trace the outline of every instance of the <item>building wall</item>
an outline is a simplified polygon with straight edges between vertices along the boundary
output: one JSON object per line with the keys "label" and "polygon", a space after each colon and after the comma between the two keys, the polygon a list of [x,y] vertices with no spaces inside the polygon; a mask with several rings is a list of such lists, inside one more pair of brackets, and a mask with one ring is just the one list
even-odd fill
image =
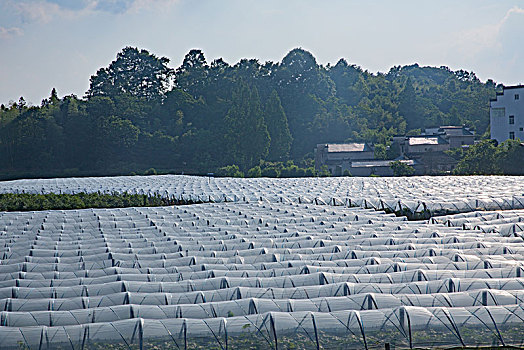
{"label": "building wall", "polygon": [[[514,87],[504,88],[503,94],[497,96],[496,101],[490,101],[490,120],[491,138],[496,140],[500,143],[510,138],[510,133],[513,133],[515,138],[518,138],[524,141],[524,86],[519,87]],[[513,116],[513,124],[510,124],[510,116]],[[515,97],[517,94],[518,98]]]}
{"label": "building wall", "polygon": [[343,174],[344,170],[349,170],[351,166],[351,161],[349,160],[340,160],[338,161],[328,161],[326,164],[328,168],[328,169],[332,175],[338,176]]}
{"label": "building wall", "polygon": [[[374,167],[351,167],[350,172],[352,176],[367,177],[371,175],[384,176],[384,177],[389,176],[394,176],[393,171],[390,166],[378,166]],[[423,165],[415,164],[417,165],[412,166],[415,171],[413,175],[425,175],[425,169]]]}
{"label": "building wall", "polygon": [[325,164],[325,154],[326,154],[325,150],[325,146],[323,146],[317,145],[317,146],[314,150],[315,162],[315,166],[316,170],[318,170],[322,167],[321,166]]}
{"label": "building wall", "polygon": [[371,174],[379,176],[393,176],[393,172],[391,168],[392,167],[353,167],[349,169],[352,176],[365,177],[370,176]]}
{"label": "building wall", "polygon": [[360,152],[335,152],[327,153],[327,158],[325,158],[329,161],[333,161],[352,160],[356,160],[373,159],[374,157],[374,152],[372,151],[362,151]]}
{"label": "building wall", "polygon": [[439,152],[449,150],[450,146],[449,144],[422,144],[420,145],[406,145],[406,153],[416,153],[435,152]]}
{"label": "building wall", "polygon": [[450,156],[442,152],[429,152],[427,153],[421,153],[417,156],[413,158],[417,160],[417,165],[416,169],[418,172],[417,174],[421,173],[426,175],[439,174],[452,171],[457,164],[457,160]]}
{"label": "building wall", "polygon": [[447,141],[449,142],[449,147],[452,148],[458,148],[464,145],[473,145],[474,143],[475,136],[473,135],[467,135],[453,136],[455,135],[447,137]]}

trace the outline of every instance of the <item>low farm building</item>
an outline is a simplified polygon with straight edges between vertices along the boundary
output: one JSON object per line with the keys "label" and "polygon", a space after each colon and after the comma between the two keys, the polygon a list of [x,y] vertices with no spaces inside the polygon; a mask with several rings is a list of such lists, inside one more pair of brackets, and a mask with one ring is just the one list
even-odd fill
{"label": "low farm building", "polygon": [[[441,126],[433,128],[429,128],[419,135],[411,136],[398,136],[393,138],[391,158],[395,158],[413,167],[416,175],[427,175],[447,173],[452,172],[458,161],[445,152],[454,148],[467,147],[475,143],[475,134],[464,126]],[[318,171],[326,166],[330,173],[336,177],[348,172],[355,176],[368,176],[372,174],[383,176],[392,176],[393,172],[389,165],[392,160],[376,160],[373,147],[366,143],[359,143],[327,144],[318,144],[315,150],[315,166]]]}
{"label": "low farm building", "polygon": [[317,170],[321,169],[325,164],[333,176],[342,175],[345,170],[351,171],[351,165],[353,161],[362,160],[372,160],[374,157],[374,152],[371,146],[366,143],[349,143],[345,144],[318,144],[315,150],[315,166]]}
{"label": "low farm building", "polygon": [[[475,134],[467,128],[463,126],[441,126],[434,135],[439,135],[447,141],[448,141],[450,149],[457,148],[467,145],[473,145],[475,140]],[[424,134],[429,135],[428,128]]]}
{"label": "low farm building", "polygon": [[[395,160],[369,160],[367,161],[356,161],[351,164],[350,173],[354,176],[368,176],[372,175],[385,176],[393,176],[394,174],[392,169],[389,164]],[[413,160],[400,160],[400,162],[413,167],[415,170],[415,174],[420,173],[420,167],[417,161]]]}
{"label": "low farm building", "polygon": [[420,135],[418,136],[412,136],[396,138],[396,140],[400,147],[401,154],[421,153],[430,152],[442,152],[450,149],[449,142],[439,135],[433,136]]}
{"label": "low farm building", "polygon": [[443,152],[452,149],[474,144],[475,138],[475,134],[467,128],[463,126],[443,126],[436,128],[428,128],[421,135],[411,136],[395,136],[393,142],[399,144],[401,154],[417,154],[431,152]]}

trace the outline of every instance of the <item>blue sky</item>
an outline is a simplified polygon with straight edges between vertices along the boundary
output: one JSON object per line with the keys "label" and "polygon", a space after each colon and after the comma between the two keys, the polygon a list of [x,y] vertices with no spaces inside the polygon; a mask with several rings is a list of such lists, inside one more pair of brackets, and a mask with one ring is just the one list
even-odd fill
{"label": "blue sky", "polygon": [[22,97],[36,105],[55,87],[61,96],[73,93],[82,96],[89,86],[89,77],[101,67],[106,67],[124,46],[144,48],[157,55],[171,58],[171,67],[177,67],[191,48],[203,49],[208,61],[221,57],[232,64],[243,58],[278,61],[293,48],[302,47],[312,52],[321,64],[336,63],[341,57],[372,72],[387,72],[391,66],[415,63],[474,71],[481,80],[491,79],[506,84],[524,83],[524,0],[510,0],[426,0],[422,1],[388,0],[175,0],[0,0],[0,104]]}

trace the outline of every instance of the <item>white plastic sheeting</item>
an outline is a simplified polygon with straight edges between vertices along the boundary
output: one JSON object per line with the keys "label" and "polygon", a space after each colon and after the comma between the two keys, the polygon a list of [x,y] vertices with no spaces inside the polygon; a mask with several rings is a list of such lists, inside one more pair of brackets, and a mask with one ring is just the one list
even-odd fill
{"label": "white plastic sheeting", "polygon": [[331,178],[290,178],[286,179],[256,178],[216,178],[176,175],[161,175],[157,176],[136,176],[41,179],[31,179],[0,182],[0,193],[45,193],[112,192],[155,195],[177,199],[205,202],[252,202],[261,201],[275,203],[327,204],[353,206],[413,214],[428,212],[437,215],[484,210],[524,209],[524,177],[496,176],[410,177],[368,178],[339,177]]}
{"label": "white plastic sheeting", "polygon": [[524,346],[524,246],[522,236],[484,229],[482,225],[504,225],[518,221],[524,211],[485,212],[433,218],[431,222],[415,221],[371,209],[291,203],[216,203],[176,207],[74,210],[13,213],[0,213],[0,349],[55,348],[73,349],[106,347],[109,343],[114,349],[153,348],[191,349],[196,348],[234,349],[251,348],[383,348],[386,342],[397,348],[503,345]]}
{"label": "white plastic sheeting", "polygon": [[468,213],[444,216],[431,219],[430,223],[443,224],[452,227],[460,227],[465,230],[479,230],[484,233],[495,233],[504,236],[509,236],[524,237],[524,210],[510,210],[508,211],[497,211],[479,212],[477,211]]}

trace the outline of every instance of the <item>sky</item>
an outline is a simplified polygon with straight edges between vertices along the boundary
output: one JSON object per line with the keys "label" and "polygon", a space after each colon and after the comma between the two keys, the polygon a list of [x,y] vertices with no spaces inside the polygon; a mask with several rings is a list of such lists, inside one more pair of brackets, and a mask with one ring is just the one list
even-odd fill
{"label": "sky", "polygon": [[208,62],[220,57],[232,65],[244,58],[278,62],[293,48],[301,47],[311,52],[320,64],[335,64],[341,57],[371,72],[386,72],[393,66],[417,63],[424,66],[447,66],[454,70],[461,69],[472,71],[483,81],[489,79],[508,85],[524,83],[524,0],[316,0],[0,0],[0,104],[15,101],[21,96],[36,106],[56,88],[60,97],[71,94],[82,97],[89,86],[89,79],[99,68],[108,66],[122,48],[130,46],[146,49],[158,56],[170,58],[170,67],[177,68],[191,48],[202,49]]}

